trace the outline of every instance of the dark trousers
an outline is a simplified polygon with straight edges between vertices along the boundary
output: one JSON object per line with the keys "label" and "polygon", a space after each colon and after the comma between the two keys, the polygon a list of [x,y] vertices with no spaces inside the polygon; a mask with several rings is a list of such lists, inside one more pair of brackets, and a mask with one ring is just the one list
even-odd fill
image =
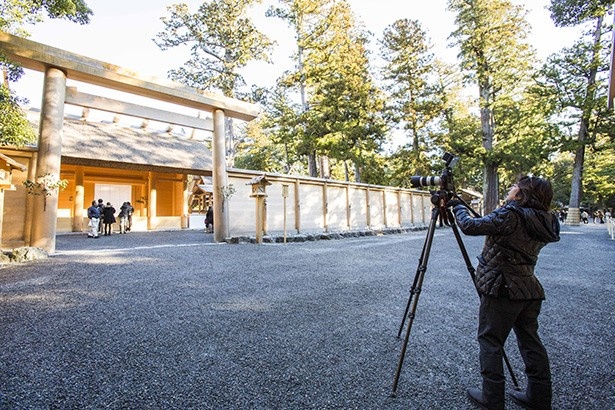
{"label": "dark trousers", "polygon": [[538,318],[541,308],[542,300],[520,301],[510,300],[506,297],[497,298],[481,296],[481,302],[479,316],[478,338],[480,349],[480,357],[481,373],[485,382],[501,383],[504,387],[504,370],[502,352],[503,346],[512,328],[516,335],[519,349],[525,365],[525,370],[528,380],[528,389],[538,385],[545,387],[550,393],[551,385],[551,376],[548,355],[538,335]]}

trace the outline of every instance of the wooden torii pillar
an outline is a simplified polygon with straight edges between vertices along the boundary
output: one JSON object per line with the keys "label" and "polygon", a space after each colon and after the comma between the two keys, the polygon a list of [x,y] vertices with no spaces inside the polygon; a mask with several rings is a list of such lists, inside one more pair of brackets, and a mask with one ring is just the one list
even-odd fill
{"label": "wooden torii pillar", "polygon": [[213,162],[213,196],[214,240],[217,242],[224,242],[229,235],[228,199],[225,194],[228,184],[228,176],[226,168],[225,145],[225,114],[223,110],[216,110],[214,113],[214,129],[212,146]]}
{"label": "wooden torii pillar", "polygon": [[[38,154],[36,166],[36,177],[50,175],[59,178],[60,174],[62,141],[62,131],[64,116],[64,101],[66,85],[66,73],[59,69],[54,67],[46,67],[45,76],[38,144]],[[55,253],[58,200],[58,194],[57,190],[48,196],[41,195],[35,197],[32,218],[31,245],[42,248],[49,253]]]}

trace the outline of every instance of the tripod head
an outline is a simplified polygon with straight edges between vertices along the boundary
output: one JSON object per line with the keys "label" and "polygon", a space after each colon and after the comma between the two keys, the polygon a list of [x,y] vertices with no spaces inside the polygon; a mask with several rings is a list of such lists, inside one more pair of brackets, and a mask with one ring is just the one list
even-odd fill
{"label": "tripod head", "polygon": [[434,208],[438,208],[438,222],[440,227],[444,226],[442,225],[451,226],[454,222],[454,217],[452,213],[448,208],[448,201],[457,195],[453,192],[447,191],[442,189],[435,191],[430,191],[431,195],[431,202],[434,206]]}

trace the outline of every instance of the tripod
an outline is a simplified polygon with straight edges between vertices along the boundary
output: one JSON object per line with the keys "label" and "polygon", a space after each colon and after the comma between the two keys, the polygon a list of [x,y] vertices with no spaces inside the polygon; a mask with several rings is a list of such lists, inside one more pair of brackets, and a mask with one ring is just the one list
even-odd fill
{"label": "tripod", "polygon": [[[476,282],[475,271],[462,240],[458,228],[455,223],[455,219],[451,211],[447,209],[447,201],[450,194],[445,190],[433,191],[431,201],[434,206],[432,210],[431,217],[426,237],[406,307],[399,329],[397,337],[399,340],[405,324],[406,316],[408,319],[408,323],[398,364],[395,375],[391,396],[395,397],[397,393],[397,388],[402,367],[406,352],[412,326],[414,319],[423,282],[428,263],[436,225],[439,219],[440,227],[444,224],[451,227],[469,272],[474,286]],[[505,352],[502,351],[504,360],[510,374],[515,389],[519,391],[519,386],[511,365]],[[471,207],[455,194],[452,195],[462,202],[475,217],[481,217]]]}

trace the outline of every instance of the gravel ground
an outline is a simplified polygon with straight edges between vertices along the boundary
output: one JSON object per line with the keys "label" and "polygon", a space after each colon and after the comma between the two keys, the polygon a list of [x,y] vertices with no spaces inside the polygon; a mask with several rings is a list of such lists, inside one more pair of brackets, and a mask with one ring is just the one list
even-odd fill
{"label": "gravel ground", "polygon": [[[425,231],[375,237],[282,244],[246,245],[213,244],[211,236],[200,231],[132,233],[88,240],[82,235],[57,236],[57,254],[43,261],[0,268],[0,409],[467,409],[466,387],[479,386],[478,347],[475,339],[478,299],[451,230],[437,229],[395,399],[390,395],[403,341],[396,338],[425,237]],[[541,317],[541,334],[551,358],[554,381],[554,409],[615,409],[615,352],[613,296],[615,280],[613,262],[615,242],[609,239],[604,225],[589,225],[562,228],[562,240],[543,249],[537,272],[548,294]],[[512,335],[506,350],[521,384],[525,385],[521,360]],[[484,239],[464,237],[464,242],[474,262]],[[509,400],[508,408],[518,408]]]}

